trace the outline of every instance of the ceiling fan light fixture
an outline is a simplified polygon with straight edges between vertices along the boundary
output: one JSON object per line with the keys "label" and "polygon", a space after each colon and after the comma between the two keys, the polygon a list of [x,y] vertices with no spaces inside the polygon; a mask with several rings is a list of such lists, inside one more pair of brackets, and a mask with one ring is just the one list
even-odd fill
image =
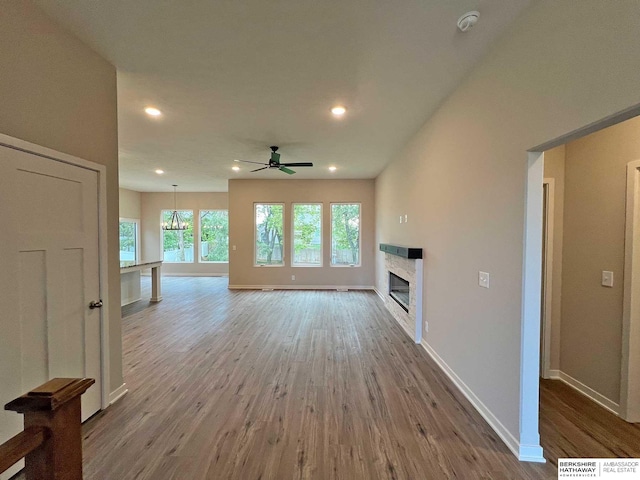
{"label": "ceiling fan light fixture", "polygon": [[161,175],[165,173],[164,170],[160,169],[156,169],[155,172],[156,174]]}
{"label": "ceiling fan light fixture", "polygon": [[296,172],[287,167],[313,167],[313,162],[295,162],[291,163],[287,162],[283,163],[280,162],[281,155],[277,151],[279,147],[274,145],[270,147],[271,151],[271,155],[269,160],[267,163],[245,160],[235,160],[233,161],[261,165],[260,167],[250,171],[250,173],[270,169],[277,169],[282,172],[291,175],[295,174]]}
{"label": "ceiling fan light fixture", "polygon": [[331,113],[336,117],[342,117],[346,112],[346,107],[345,107],[341,105],[337,105],[331,108]]}
{"label": "ceiling fan light fixture", "polygon": [[240,167],[238,166],[234,166],[233,165],[232,170],[237,172],[240,171]]}
{"label": "ceiling fan light fixture", "polygon": [[188,223],[184,221],[177,209],[176,191],[177,185],[173,184],[174,190],[174,209],[168,222],[162,222],[162,229],[166,231],[176,231],[185,230],[189,227]]}
{"label": "ceiling fan light fixture", "polygon": [[332,173],[336,171],[337,169],[337,167],[333,166],[329,166],[328,168],[331,173],[332,171]]}

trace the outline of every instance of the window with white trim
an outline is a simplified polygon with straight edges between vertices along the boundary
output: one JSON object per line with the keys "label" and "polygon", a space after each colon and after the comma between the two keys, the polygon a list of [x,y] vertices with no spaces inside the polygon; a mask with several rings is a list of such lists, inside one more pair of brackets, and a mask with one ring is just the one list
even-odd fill
{"label": "window with white trim", "polygon": [[254,217],[255,247],[254,266],[284,266],[284,239],[283,234],[284,204],[278,203],[256,203],[254,206]]}
{"label": "window with white trim", "polygon": [[339,204],[331,204],[331,266],[360,266],[360,219],[361,205],[358,203],[341,203]]}
{"label": "window with white trim", "polygon": [[200,210],[200,262],[206,263],[213,262],[229,262],[228,210]]}
{"label": "window with white trim", "polygon": [[139,258],[139,220],[137,219],[120,218],[119,225],[119,245],[120,253],[119,257],[121,262],[129,264],[136,264]]}
{"label": "window with white trim", "polygon": [[293,235],[292,239],[293,245],[293,251],[292,266],[322,266],[322,204],[316,203],[314,204],[293,204]]}
{"label": "window with white trim", "polygon": [[[162,230],[162,239],[163,261],[166,263],[194,263],[194,246],[193,223],[193,210],[177,210],[182,219],[189,227],[184,230]],[[161,224],[168,224],[170,223],[173,210],[162,210],[161,215]]]}

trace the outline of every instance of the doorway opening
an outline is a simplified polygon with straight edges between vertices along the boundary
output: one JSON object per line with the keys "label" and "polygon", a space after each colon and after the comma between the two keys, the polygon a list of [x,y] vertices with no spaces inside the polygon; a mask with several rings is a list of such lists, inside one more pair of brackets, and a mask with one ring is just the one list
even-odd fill
{"label": "doorway opening", "polygon": [[[633,298],[633,291],[640,291],[640,145],[636,140],[640,131],[639,109],[635,108],[539,147],[529,154],[525,255],[523,349],[523,392],[533,380],[525,378],[527,352],[534,359],[533,350],[539,348],[535,356],[537,363],[528,370],[541,391],[540,409],[546,417],[545,408],[556,408],[547,399],[551,394],[556,402],[567,400],[581,406],[580,412],[593,410],[591,419],[584,422],[586,429],[605,418],[612,424],[611,436],[617,430],[640,427],[623,422],[639,422],[640,410],[640,298]],[[535,315],[539,325],[534,336],[527,328],[527,314],[532,325]],[[619,440],[602,437],[601,447],[606,449]],[[532,342],[528,352],[525,345],[528,333]],[[639,279],[634,290],[634,271]],[[582,456],[595,456],[587,449]],[[526,415],[521,415],[522,425],[526,424]],[[541,428],[543,445],[546,432]],[[535,269],[536,276],[527,276]]]}

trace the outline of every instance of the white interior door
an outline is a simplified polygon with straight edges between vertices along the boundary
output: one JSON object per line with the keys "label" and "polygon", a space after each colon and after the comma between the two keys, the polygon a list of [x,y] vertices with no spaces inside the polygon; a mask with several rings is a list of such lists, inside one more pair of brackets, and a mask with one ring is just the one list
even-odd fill
{"label": "white interior door", "polygon": [[[93,377],[97,382],[82,396],[82,415],[83,421],[101,408],[101,309],[89,309],[90,302],[99,299],[100,285],[98,246],[98,174],[94,171],[0,145],[0,217],[2,221],[0,232],[0,406],[53,377]],[[22,428],[22,417],[12,412],[0,411],[0,443]]]}

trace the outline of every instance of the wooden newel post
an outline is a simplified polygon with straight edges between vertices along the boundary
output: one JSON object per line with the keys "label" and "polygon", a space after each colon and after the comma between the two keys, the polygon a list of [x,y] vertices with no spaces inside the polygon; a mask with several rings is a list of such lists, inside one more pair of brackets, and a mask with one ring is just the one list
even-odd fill
{"label": "wooden newel post", "polygon": [[28,454],[25,458],[25,475],[27,480],[82,480],[82,445],[81,422],[81,395],[96,381],[92,379],[78,379],[56,378],[5,405],[5,409],[24,414],[24,424],[25,430],[30,427],[43,427],[47,433],[45,441],[41,447]]}

